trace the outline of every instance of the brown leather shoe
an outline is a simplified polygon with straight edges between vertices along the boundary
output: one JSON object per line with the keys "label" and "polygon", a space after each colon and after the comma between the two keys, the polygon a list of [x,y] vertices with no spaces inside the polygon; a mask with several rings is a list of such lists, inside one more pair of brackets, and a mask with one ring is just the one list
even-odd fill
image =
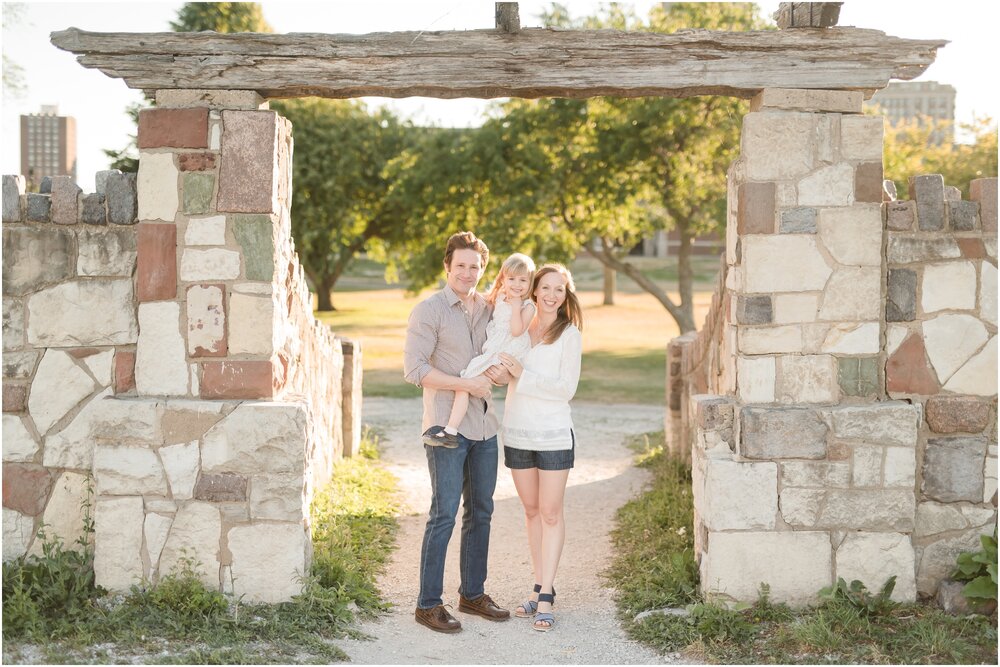
{"label": "brown leather shoe", "polygon": [[416,608],[415,613],[415,620],[419,623],[435,631],[445,633],[455,633],[460,632],[462,628],[461,623],[450,614],[443,604],[427,609]]}
{"label": "brown leather shoe", "polygon": [[493,621],[504,621],[509,620],[510,616],[509,610],[500,608],[486,593],[481,596],[473,600],[468,599],[461,595],[458,610],[467,613],[476,614]]}

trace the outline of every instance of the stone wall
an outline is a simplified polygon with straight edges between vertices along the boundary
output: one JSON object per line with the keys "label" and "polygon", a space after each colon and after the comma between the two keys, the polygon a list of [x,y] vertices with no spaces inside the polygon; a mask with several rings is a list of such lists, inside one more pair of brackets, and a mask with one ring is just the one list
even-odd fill
{"label": "stone wall", "polygon": [[883,118],[861,115],[861,93],[767,89],[755,98],[744,121],[741,154],[730,170],[726,261],[728,268],[720,334],[711,333],[712,344],[723,352],[715,387],[698,372],[681,376],[679,392],[687,397],[686,424],[667,430],[692,452],[696,545],[704,593],[726,599],[753,600],[762,581],[770,584],[774,598],[802,605],[838,577],[860,580],[876,590],[890,575],[897,575],[896,599],[932,593],[954,562],[954,555],[995,524],[996,424],[996,178],[976,182],[972,202],[960,202],[935,176],[913,179],[913,202],[883,202],[882,155]]}
{"label": "stone wall", "polygon": [[[4,178],[4,559],[40,551],[36,530],[42,522],[69,544],[83,531],[81,508],[89,503],[95,523],[95,567],[98,584],[117,590],[164,576],[188,556],[197,561],[206,584],[257,601],[281,601],[296,593],[310,560],[309,505],[314,489],[329,478],[333,462],[343,451],[341,342],[313,318],[307,285],[292,244],[290,219],[292,142],[290,125],[250,93],[161,93],[157,108],[142,111],[139,123],[140,168],[137,177],[108,173],[101,194],[83,195],[56,178],[50,195],[25,195],[19,177]],[[131,193],[131,216],[121,215],[119,203]]]}

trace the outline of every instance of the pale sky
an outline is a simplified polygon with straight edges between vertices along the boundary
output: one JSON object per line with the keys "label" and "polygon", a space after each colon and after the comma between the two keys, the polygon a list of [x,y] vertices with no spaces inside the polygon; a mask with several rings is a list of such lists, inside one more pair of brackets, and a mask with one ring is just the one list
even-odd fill
{"label": "pale sky", "polygon": [[[58,104],[60,115],[73,115],[77,121],[78,183],[87,192],[94,191],[94,173],[109,167],[102,148],[123,148],[134,128],[123,111],[130,103],[141,100],[141,92],[129,89],[123,82],[77,64],[73,55],[53,47],[48,33],[70,27],[103,32],[168,32],[170,20],[175,18],[181,2],[129,2],[109,3],[77,2],[25,2],[20,21],[3,30],[3,52],[23,68],[27,89],[21,98],[3,97],[2,111],[2,170],[5,175],[19,172],[19,115],[38,112],[41,105]],[[951,84],[957,89],[957,121],[970,120],[973,114],[1000,118],[1000,94],[994,80],[997,61],[997,6],[977,0],[952,0],[946,3],[923,0],[847,0],[843,5],[839,25],[878,29],[897,37],[952,40],[950,44],[939,50],[936,62],[918,79]],[[363,33],[387,31],[442,30],[493,28],[494,0],[367,0],[363,2],[262,2],[265,18],[277,32]],[[412,98],[388,101],[399,113],[416,121],[453,126],[470,126],[480,124],[486,100],[439,100]],[[520,1],[521,26],[539,26],[539,10],[550,3],[539,0]],[[574,17],[592,13],[600,3],[593,0],[565,0]],[[653,1],[623,2],[633,6],[644,17]],[[758,2],[767,16],[776,10],[778,2]]]}

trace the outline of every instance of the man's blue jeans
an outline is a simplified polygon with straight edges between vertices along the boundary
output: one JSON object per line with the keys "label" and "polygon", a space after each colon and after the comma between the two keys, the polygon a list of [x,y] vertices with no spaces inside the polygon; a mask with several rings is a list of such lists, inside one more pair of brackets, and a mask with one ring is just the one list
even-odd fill
{"label": "man's blue jeans", "polygon": [[421,550],[419,608],[426,609],[442,604],[443,580],[447,547],[454,528],[460,498],[463,502],[460,554],[460,594],[469,599],[479,598],[484,592],[484,584],[486,579],[491,519],[494,507],[493,498],[497,479],[498,453],[496,436],[483,441],[473,441],[459,435],[459,446],[455,448],[425,446],[432,489],[432,501]]}

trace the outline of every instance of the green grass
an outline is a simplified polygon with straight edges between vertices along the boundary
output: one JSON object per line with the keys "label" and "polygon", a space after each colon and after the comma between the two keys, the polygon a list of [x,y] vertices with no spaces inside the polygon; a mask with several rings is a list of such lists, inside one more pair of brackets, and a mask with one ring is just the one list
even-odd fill
{"label": "green grass", "polygon": [[331,640],[357,633],[353,628],[355,615],[372,615],[387,607],[374,584],[395,543],[397,509],[394,477],[374,464],[376,439],[368,432],[361,456],[337,462],[331,483],[317,495],[312,510],[313,540],[313,566],[300,594],[285,604],[247,604],[206,588],[197,575],[199,564],[188,561],[181,570],[165,577],[154,587],[134,587],[127,595],[109,595],[92,585],[92,552],[80,554],[52,545],[43,558],[5,562],[3,572],[3,662],[8,663],[92,663],[135,662],[157,664],[331,663],[350,659]]}
{"label": "green grass", "polygon": [[[689,658],[725,664],[997,664],[997,616],[954,617],[922,604],[895,604],[869,608],[841,599],[829,599],[813,607],[796,610],[769,601],[766,588],[756,603],[729,609],[702,601],[697,591],[697,573],[693,560],[691,479],[687,466],[663,454],[663,432],[642,435],[632,443],[639,453],[640,465],[647,466],[654,476],[649,489],[618,511],[616,528],[612,535],[616,557],[606,574],[617,589],[619,612],[628,635],[662,652],[683,651]],[[634,619],[641,611],[681,606],[687,610],[687,616],[653,614],[636,623]]]}

